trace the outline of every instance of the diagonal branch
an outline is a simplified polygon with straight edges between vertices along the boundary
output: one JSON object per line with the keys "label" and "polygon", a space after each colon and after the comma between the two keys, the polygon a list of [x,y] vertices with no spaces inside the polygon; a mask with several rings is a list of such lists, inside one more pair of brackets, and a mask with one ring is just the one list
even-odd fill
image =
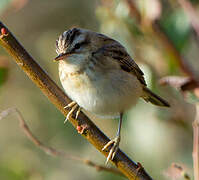
{"label": "diagonal branch", "polygon": [[[13,56],[13,59],[29,77],[40,89],[57,108],[66,116],[69,111],[63,108],[71,101],[65,94],[55,83],[46,73],[36,62],[27,52],[22,46],[16,39],[3,23],[0,22],[0,28],[1,32],[0,39],[0,44],[6,49],[9,54]],[[91,120],[89,120],[87,116],[82,113],[80,113],[78,121],[73,118],[68,119],[72,124],[75,127],[79,126],[84,127],[84,132],[83,130],[82,136],[86,138],[93,146],[106,156],[108,155],[108,152],[101,151],[103,147],[109,140],[99,129]],[[146,172],[144,168],[140,168],[140,165],[135,163],[130,159],[119,149],[112,163],[128,178],[134,180],[153,180]]]}

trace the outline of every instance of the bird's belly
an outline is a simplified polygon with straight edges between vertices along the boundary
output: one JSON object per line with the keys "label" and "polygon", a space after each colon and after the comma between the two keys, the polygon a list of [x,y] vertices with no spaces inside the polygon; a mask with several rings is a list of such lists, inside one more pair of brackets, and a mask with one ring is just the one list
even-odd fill
{"label": "bird's belly", "polygon": [[63,86],[67,94],[73,101],[77,102],[79,106],[92,113],[102,116],[114,116],[128,109],[132,106],[135,105],[138,99],[142,93],[142,88],[140,83],[137,78],[130,74],[122,71],[118,72],[113,71],[108,74],[104,75],[98,75],[97,78],[92,78],[88,76],[88,75],[84,73],[79,75],[68,76],[61,80]]}

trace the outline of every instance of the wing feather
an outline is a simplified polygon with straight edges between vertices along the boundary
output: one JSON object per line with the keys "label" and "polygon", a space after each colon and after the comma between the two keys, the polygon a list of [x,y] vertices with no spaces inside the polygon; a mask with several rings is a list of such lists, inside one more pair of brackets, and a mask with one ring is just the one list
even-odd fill
{"label": "wing feather", "polygon": [[[112,39],[111,38],[108,44],[105,45],[99,49],[95,52],[93,53],[96,55],[101,55],[103,54],[105,56],[111,57],[120,63],[120,67],[125,71],[134,74],[142,84],[146,86],[146,84],[143,74],[144,76],[144,74],[135,62],[130,56],[127,52],[125,48],[118,42]],[[111,39],[112,41],[112,43],[110,43]]]}

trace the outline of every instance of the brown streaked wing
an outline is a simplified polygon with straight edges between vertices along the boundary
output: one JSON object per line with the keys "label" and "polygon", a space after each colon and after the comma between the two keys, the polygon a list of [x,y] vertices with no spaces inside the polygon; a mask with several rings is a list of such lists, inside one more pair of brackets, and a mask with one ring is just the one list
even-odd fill
{"label": "brown streaked wing", "polygon": [[130,68],[132,73],[136,75],[138,79],[142,84],[146,86],[147,85],[144,78],[144,74],[132,58],[128,55],[128,57],[127,55],[124,59],[120,60],[120,63],[122,63],[122,65],[127,67]]}
{"label": "brown streaked wing", "polygon": [[120,62],[121,66],[120,64],[121,69],[122,69],[127,72],[132,73],[136,76],[141,83],[146,86],[146,84],[143,74],[144,76],[144,74],[135,62],[130,56],[122,45],[120,45],[117,41],[113,40],[113,42],[102,47],[92,54],[99,54],[97,55],[104,54],[102,55],[107,56],[111,57],[116,60]]}

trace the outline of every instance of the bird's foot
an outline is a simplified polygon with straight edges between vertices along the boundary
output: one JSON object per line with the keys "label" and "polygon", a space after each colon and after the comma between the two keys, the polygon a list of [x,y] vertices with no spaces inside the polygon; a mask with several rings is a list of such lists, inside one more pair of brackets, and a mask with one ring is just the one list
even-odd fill
{"label": "bird's foot", "polygon": [[70,103],[66,106],[65,105],[64,109],[72,108],[71,109],[67,115],[65,120],[64,123],[68,122],[67,121],[71,116],[74,111],[78,108],[77,112],[76,113],[75,119],[77,119],[79,114],[81,110],[81,106],[80,108],[79,105],[75,102],[73,101]]}
{"label": "bird's foot", "polygon": [[106,160],[106,163],[104,164],[107,164],[109,160],[113,160],[116,153],[119,148],[120,138],[120,136],[116,136],[113,140],[111,140],[103,147],[102,151],[103,151],[108,148],[108,147],[112,145],[112,147],[110,149],[108,156]]}

